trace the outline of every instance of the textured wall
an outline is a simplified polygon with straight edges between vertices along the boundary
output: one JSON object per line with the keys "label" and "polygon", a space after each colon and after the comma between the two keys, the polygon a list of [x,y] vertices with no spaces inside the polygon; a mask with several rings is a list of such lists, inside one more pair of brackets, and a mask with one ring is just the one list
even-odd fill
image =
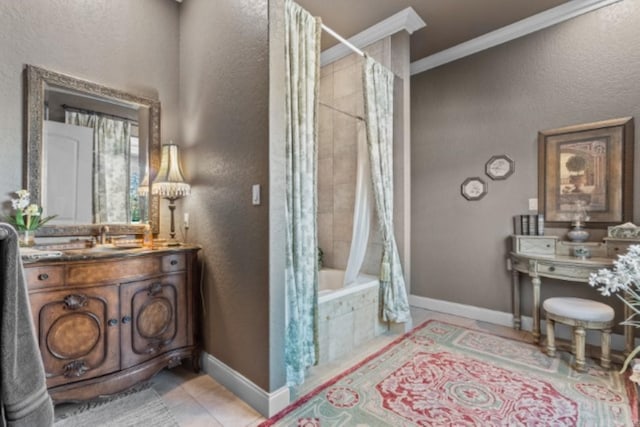
{"label": "textured wall", "polygon": [[[190,0],[181,5],[180,74],[181,145],[185,156],[184,168],[192,186],[192,195],[182,201],[182,208],[191,214],[191,234],[202,247],[205,270],[203,286],[205,311],[204,326],[205,350],[264,389],[269,390],[269,199],[269,73],[268,0],[228,0],[224,1]],[[263,200],[261,206],[251,206],[251,184],[261,184]]]}
{"label": "textured wall", "polygon": [[162,104],[162,141],[177,137],[178,128],[178,48],[179,32],[178,3],[166,0],[95,0],[88,2],[75,2],[67,0],[0,1],[0,149],[0,204],[9,198],[9,193],[23,186],[23,163],[25,158],[23,135],[23,69],[25,64],[32,64],[148,97],[158,97]]}
{"label": "textured wall", "polygon": [[[420,74],[412,77],[412,294],[509,312],[511,308],[510,277],[505,268],[508,245],[507,238],[512,232],[512,215],[527,213],[527,199],[537,197],[537,131],[618,117],[636,116],[636,127],[640,113],[640,50],[635,47],[640,37],[640,2],[628,0],[601,9],[506,44]],[[487,177],[490,192],[479,202],[469,202],[460,196],[460,184],[468,176],[484,176],[484,164],[493,154],[507,154],[515,160],[516,173],[505,181],[492,181]],[[566,292],[594,295],[586,285],[578,286],[552,282],[543,288],[542,297]],[[636,154],[635,219],[640,220],[638,158]],[[640,132],[636,132],[636,153],[640,148]],[[529,286],[524,286],[525,298],[529,298]]]}

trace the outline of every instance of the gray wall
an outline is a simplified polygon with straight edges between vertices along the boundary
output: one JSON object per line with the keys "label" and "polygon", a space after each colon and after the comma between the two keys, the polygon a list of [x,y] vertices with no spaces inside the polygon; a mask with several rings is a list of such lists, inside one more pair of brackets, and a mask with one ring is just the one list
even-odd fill
{"label": "gray wall", "polygon": [[[192,186],[192,195],[182,200],[182,209],[190,213],[193,240],[202,245],[201,257],[204,261],[204,350],[266,390],[269,389],[269,189],[269,35],[267,0],[228,0],[224,1],[188,0],[181,5],[180,78],[181,144],[185,157],[184,169]],[[261,184],[263,200],[261,206],[251,206],[251,184]]]}
{"label": "gray wall", "polygon": [[77,2],[65,0],[0,1],[0,144],[0,205],[10,197],[10,193],[23,187],[24,138],[23,133],[23,69],[25,64],[31,64],[92,81],[140,95],[159,98],[162,104],[162,142],[178,135],[178,82],[179,66],[178,48],[179,32],[178,3],[166,0],[96,0],[88,2]]}
{"label": "gray wall", "polygon": [[[640,1],[626,0],[530,35],[412,77],[412,294],[507,312],[511,311],[510,277],[504,267],[508,246],[506,238],[512,233],[512,215],[528,213],[527,199],[537,197],[537,131],[625,116],[640,117],[640,50],[636,47],[640,36]],[[484,163],[494,154],[507,154],[515,160],[516,173],[505,181],[492,181],[484,175]],[[482,176],[489,182],[489,193],[481,201],[467,202],[460,194],[460,183],[469,176]],[[596,294],[586,285],[573,286],[556,282],[542,288],[542,298],[559,293]],[[640,175],[637,171],[640,164],[636,154],[634,209],[636,224],[640,219]],[[640,132],[636,132],[636,153],[640,150]],[[525,298],[529,299],[529,286],[524,286]]]}

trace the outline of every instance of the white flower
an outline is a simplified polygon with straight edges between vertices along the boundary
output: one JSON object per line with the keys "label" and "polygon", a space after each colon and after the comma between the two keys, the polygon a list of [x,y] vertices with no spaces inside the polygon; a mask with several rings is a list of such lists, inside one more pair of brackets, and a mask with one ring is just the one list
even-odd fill
{"label": "white flower", "polygon": [[11,201],[13,209],[25,209],[30,203],[30,193],[26,190],[22,189],[15,192],[15,193],[18,197],[18,199],[12,199]]}
{"label": "white flower", "polygon": [[40,215],[39,206],[36,204],[30,204],[25,211],[25,214],[32,216],[38,216]]}
{"label": "white flower", "polygon": [[626,254],[618,256],[618,258],[613,264],[613,269],[601,269],[596,273],[592,273],[589,278],[589,284],[597,288],[603,295],[608,296],[621,290],[625,291],[630,290],[635,287],[636,289],[640,284],[640,245],[632,245]]}

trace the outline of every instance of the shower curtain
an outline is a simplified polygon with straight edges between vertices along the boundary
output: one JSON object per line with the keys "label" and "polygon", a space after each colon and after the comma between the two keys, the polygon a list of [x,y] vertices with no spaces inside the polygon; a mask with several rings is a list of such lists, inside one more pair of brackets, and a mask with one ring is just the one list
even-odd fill
{"label": "shower curtain", "polygon": [[364,261],[368,245],[372,212],[372,199],[371,178],[366,137],[366,131],[364,121],[358,121],[357,126],[357,160],[356,185],[353,226],[351,245],[345,273],[344,281],[343,285],[346,286],[356,280]]}
{"label": "shower curtain", "polygon": [[65,111],[65,123],[93,128],[94,132],[93,187],[93,217],[94,223],[128,223],[130,219],[130,143],[131,125],[129,121],[115,119],[98,115],[72,111]]}
{"label": "shower curtain", "polygon": [[318,281],[316,216],[317,212],[316,186],[317,150],[317,125],[320,37],[321,24],[318,20],[291,0],[285,0],[285,12],[286,144],[286,198],[285,209],[286,231],[286,265],[285,269],[286,313],[285,360],[287,385],[300,385],[304,380],[305,370],[317,361],[317,285]]}
{"label": "shower curtain", "polygon": [[389,70],[366,55],[363,66],[365,113],[371,170],[372,186],[383,242],[383,255],[380,274],[381,288],[381,314],[383,320],[400,323],[410,321],[410,312],[403,274],[393,230],[393,102],[394,74]]}

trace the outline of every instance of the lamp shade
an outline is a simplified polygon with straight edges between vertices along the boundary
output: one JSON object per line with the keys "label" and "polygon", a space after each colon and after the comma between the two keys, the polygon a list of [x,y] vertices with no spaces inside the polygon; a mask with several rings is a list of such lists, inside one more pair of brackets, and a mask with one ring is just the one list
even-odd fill
{"label": "lamp shade", "polygon": [[186,196],[190,194],[190,185],[186,183],[180,165],[178,145],[174,144],[163,144],[161,154],[161,161],[160,168],[152,185],[152,194],[157,195],[169,199],[177,199]]}
{"label": "lamp shade", "polygon": [[141,183],[139,184],[137,192],[139,196],[148,196],[149,190],[149,179],[148,168]]}

